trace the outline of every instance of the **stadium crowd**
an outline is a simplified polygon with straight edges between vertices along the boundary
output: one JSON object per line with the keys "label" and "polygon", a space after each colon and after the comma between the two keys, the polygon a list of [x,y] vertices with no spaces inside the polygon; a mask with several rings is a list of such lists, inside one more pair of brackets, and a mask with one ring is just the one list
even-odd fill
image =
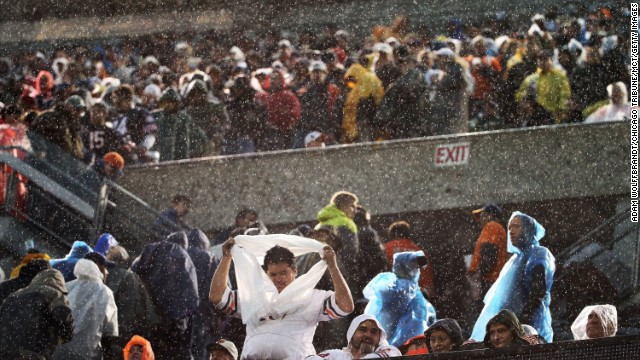
{"label": "stadium crowd", "polygon": [[[399,16],[389,26],[377,26],[362,43],[355,43],[349,34],[328,24],[321,34],[310,31],[297,34],[235,32],[196,34],[157,34],[94,47],[79,45],[50,52],[24,52],[0,61],[3,145],[29,146],[29,132],[39,134],[114,180],[126,164],[177,160],[204,156],[287,149],[561,123],[621,120],[628,119],[629,41],[627,6],[615,8],[580,9],[571,16],[560,15],[554,6],[532,17],[531,23],[511,25],[504,13],[482,25],[450,20],[447,35],[431,36],[424,28],[412,29],[406,17]],[[554,341],[550,303],[555,270],[555,257],[541,243],[546,229],[534,218],[516,210],[506,222],[499,206],[489,203],[471,214],[483,226],[465,275],[475,284],[472,297],[480,306],[464,309],[466,319],[440,318],[432,300],[438,296],[433,267],[441,260],[413,242],[411,227],[405,220],[392,223],[383,237],[370,225],[370,215],[352,192],[337,192],[318,213],[316,225],[300,225],[287,234],[270,234],[254,209],[242,209],[233,224],[221,231],[212,243],[202,230],[188,228],[183,221],[191,206],[190,197],[178,194],[154,225],[163,236],[147,246],[134,260],[110,233],[90,241],[77,240],[68,255],[58,260],[33,248],[0,286],[0,359],[285,359],[318,358],[343,359],[377,358],[488,348],[501,350]],[[575,340],[615,336],[617,329],[616,307],[595,304],[581,311],[571,328]]]}
{"label": "stadium crowd", "polygon": [[[201,229],[190,229],[169,219],[177,213],[177,220],[189,213],[190,198],[179,194],[155,224],[166,236],[146,245],[139,256],[131,260],[127,251],[112,235],[104,233],[92,244],[77,240],[65,258],[55,259],[33,248],[10,273],[10,279],[0,283],[0,356],[4,359],[323,359],[381,358],[478,349],[514,350],[524,346],[554,342],[550,302],[556,263],[549,249],[540,245],[546,229],[532,217],[516,210],[505,224],[500,206],[488,204],[470,214],[483,226],[466,276],[477,284],[476,300],[484,299],[481,311],[465,309],[475,324],[465,327],[466,319],[438,318],[438,311],[429,300],[434,298],[433,268],[441,260],[413,242],[409,223],[397,220],[388,227],[386,241],[367,223],[370,216],[355,194],[340,191],[318,213],[316,226],[300,225],[287,234],[270,234],[253,208],[239,211],[234,224],[220,232],[213,245]],[[574,340],[581,340],[615,336],[618,326],[617,310],[613,305],[594,305],[584,308],[570,326]]]}
{"label": "stadium crowd", "polygon": [[166,33],[107,41],[97,45],[75,44],[48,51],[23,51],[0,59],[0,100],[5,106],[2,117],[42,134],[89,163],[110,151],[120,152],[128,164],[163,161],[218,155],[436,135],[472,131],[575,122],[592,122],[627,119],[629,115],[626,86],[629,81],[629,10],[626,2],[614,7],[589,7],[578,5],[571,14],[564,14],[554,5],[543,14],[535,14],[529,23],[511,23],[503,11],[486,21],[466,24],[452,18],[444,35],[432,35],[427,26],[412,26],[407,17],[397,16],[391,24],[376,26],[362,42],[333,25],[297,33],[273,30],[260,33],[242,29],[196,33]]}

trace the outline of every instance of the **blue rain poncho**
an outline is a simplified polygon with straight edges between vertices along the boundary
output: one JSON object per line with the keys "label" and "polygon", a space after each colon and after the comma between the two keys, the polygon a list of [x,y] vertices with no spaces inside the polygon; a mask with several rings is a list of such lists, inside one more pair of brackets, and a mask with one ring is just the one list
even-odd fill
{"label": "blue rain poncho", "polygon": [[132,271],[138,274],[147,285],[151,296],[159,307],[164,315],[171,319],[176,320],[182,319],[194,313],[198,306],[198,286],[195,266],[186,250],[188,242],[186,234],[182,232],[170,234],[165,241],[149,244],[143,250],[139,258],[132,266]]}
{"label": "blue rain poncho", "polygon": [[437,320],[435,309],[424,297],[418,284],[420,273],[420,262],[425,256],[422,251],[396,253],[394,257],[393,272],[386,272],[378,274],[363,290],[363,294],[369,301],[364,313],[376,317],[387,331],[389,343],[397,347],[401,345],[409,339],[417,335],[423,334],[425,330]]}
{"label": "blue rain poncho", "polygon": [[107,256],[109,249],[114,246],[119,245],[118,241],[110,234],[108,233],[103,233],[98,239],[94,248],[94,251],[99,253],[105,256]]}
{"label": "blue rain poncho", "polygon": [[535,267],[540,266],[544,268],[545,276],[546,292],[538,308],[533,312],[530,325],[534,327],[547,342],[553,342],[553,332],[551,324],[551,316],[549,308],[550,302],[550,291],[552,287],[555,268],[555,259],[547,248],[540,246],[539,241],[545,236],[545,229],[533,218],[523,213],[515,211],[511,216],[509,223],[516,217],[521,218],[522,226],[520,236],[513,244],[510,231],[508,237],[508,251],[514,254],[501,270],[499,277],[487,293],[484,299],[485,305],[473,329],[471,339],[482,342],[485,336],[487,322],[502,309],[508,309],[514,312],[517,316],[521,316],[531,290],[533,279],[533,271]]}
{"label": "blue rain poncho", "polygon": [[74,273],[74,269],[78,260],[83,258],[87,254],[93,252],[93,250],[86,242],[82,241],[74,241],[74,242],[70,251],[64,258],[60,259],[54,259],[50,260],[50,263],[53,268],[60,271],[63,275],[65,282],[68,282],[76,279]]}

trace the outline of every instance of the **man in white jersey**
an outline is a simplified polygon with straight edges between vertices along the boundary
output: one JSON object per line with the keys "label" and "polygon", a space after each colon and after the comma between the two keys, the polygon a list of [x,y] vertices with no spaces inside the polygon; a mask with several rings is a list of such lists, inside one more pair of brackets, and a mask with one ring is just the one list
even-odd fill
{"label": "man in white jersey", "polygon": [[364,314],[355,318],[351,323],[346,336],[349,345],[342,349],[327,350],[315,355],[307,357],[306,359],[323,359],[340,360],[363,359],[370,359],[396,357],[402,356],[401,352],[395,347],[388,344],[386,337],[387,335],[382,326],[375,317],[371,315]]}
{"label": "man in white jersey", "polygon": [[[310,289],[307,296],[303,297],[305,302],[293,307],[289,306],[285,312],[272,312],[268,315],[252,318],[244,313],[243,320],[246,325],[246,338],[241,356],[242,359],[300,359],[315,352],[312,342],[318,322],[341,318],[346,316],[353,310],[354,306],[350,291],[336,263],[335,253],[331,247],[323,246],[322,251],[336,292]],[[273,284],[270,288],[274,289],[273,293],[268,295],[270,299],[283,300],[281,302],[294,303],[301,299],[296,299],[297,294],[291,294],[287,300],[278,298],[285,288],[296,280],[297,272],[294,254],[286,248],[276,245],[268,250],[265,255],[263,268]],[[236,243],[235,239],[231,238],[223,244],[223,256],[212,280],[209,298],[214,305],[228,314],[237,317],[241,315],[243,303],[237,294],[244,289],[232,290],[227,287],[229,272],[232,260],[232,249]],[[241,270],[236,263],[236,274]]]}

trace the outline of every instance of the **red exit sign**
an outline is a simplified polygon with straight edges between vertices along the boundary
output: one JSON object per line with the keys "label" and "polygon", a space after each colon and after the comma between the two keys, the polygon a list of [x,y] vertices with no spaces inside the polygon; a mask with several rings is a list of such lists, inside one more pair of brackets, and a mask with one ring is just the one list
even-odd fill
{"label": "red exit sign", "polygon": [[444,144],[436,146],[435,155],[435,166],[437,167],[459,165],[465,165],[468,163],[470,154],[470,143],[457,143],[455,144]]}

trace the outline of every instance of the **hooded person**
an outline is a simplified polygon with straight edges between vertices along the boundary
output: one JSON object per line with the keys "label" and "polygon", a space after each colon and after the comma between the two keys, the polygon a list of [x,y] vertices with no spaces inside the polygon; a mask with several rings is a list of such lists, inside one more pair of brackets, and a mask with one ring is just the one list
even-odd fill
{"label": "hooded person", "polygon": [[616,307],[612,305],[593,305],[584,308],[573,323],[571,329],[575,340],[581,340],[615,336],[618,328],[617,311]]}
{"label": "hooded person", "polygon": [[427,346],[429,353],[434,353],[452,351],[458,351],[464,340],[461,329],[457,321],[453,319],[446,318],[437,321],[430,326],[425,332],[424,334],[426,338]]}
{"label": "hooded person", "polygon": [[55,85],[63,84],[64,78],[69,67],[69,59],[62,57],[57,57],[52,63],[52,70],[55,77],[55,82],[54,80]]}
{"label": "hooded person", "polygon": [[99,253],[105,256],[108,254],[110,248],[119,244],[117,240],[111,234],[107,233],[103,233],[98,239],[94,248],[94,251]]}
{"label": "hooded person", "polygon": [[262,150],[278,150],[289,149],[293,147],[293,143],[294,129],[299,122],[301,117],[301,106],[300,102],[294,93],[287,88],[284,72],[275,71],[268,77],[267,93],[258,93],[256,100],[264,105],[267,115],[267,120],[265,132],[263,139],[264,144],[258,147]]}
{"label": "hooded person", "polygon": [[367,122],[373,120],[374,115],[384,96],[384,88],[379,78],[371,71],[360,64],[356,63],[349,68],[344,75],[344,80],[351,90],[346,97],[343,110],[344,114],[341,126],[342,133],[341,140],[342,143],[351,143],[358,140],[360,123]]}
{"label": "hooded person", "polygon": [[538,339],[537,335],[526,335],[522,326],[516,315],[512,311],[504,309],[490,319],[486,326],[486,333],[483,342],[484,346],[488,348],[506,350],[518,347],[524,345],[534,345],[540,343]]}
{"label": "hooded person", "polygon": [[49,261],[52,259],[47,253],[42,252],[37,249],[30,249],[17,266],[12,269],[10,275],[10,279],[13,279],[19,276],[22,267],[29,263],[30,261],[39,259]]}
{"label": "hooded person", "polygon": [[394,255],[393,272],[387,272],[379,274],[364,288],[363,293],[369,302],[364,312],[377,318],[386,330],[387,329],[390,344],[399,347],[412,337],[422,334],[436,319],[435,309],[425,298],[420,289],[418,282],[420,274],[420,268],[426,265],[427,259],[422,251],[398,253]]}
{"label": "hooded person", "polygon": [[207,340],[207,334],[211,331],[208,325],[213,322],[212,316],[213,306],[208,302],[209,287],[213,273],[212,268],[215,269],[212,255],[208,251],[210,247],[210,241],[204,232],[199,229],[192,229],[187,233],[188,241],[188,247],[187,251],[195,267],[198,285],[199,303],[198,311],[194,313],[193,322],[193,342],[192,351],[196,359],[202,358],[205,348]]}
{"label": "hooded person", "polygon": [[344,266],[345,277],[350,289],[357,289],[360,281],[360,270],[357,265],[359,261],[357,257],[352,255],[358,253],[359,249],[359,243],[357,233],[358,229],[353,219],[356,213],[356,209],[358,202],[358,198],[355,194],[344,191],[338,191],[332,197],[330,203],[318,212],[317,217],[318,223],[315,228],[317,230],[323,227],[332,227],[337,237],[336,252],[338,255],[338,259]]}
{"label": "hooded person", "polygon": [[628,93],[626,85],[622,82],[617,82],[608,85],[607,89],[609,101],[606,105],[600,107],[585,119],[584,123],[590,123],[625,120],[630,119],[631,106],[628,101]]}
{"label": "hooded person", "polygon": [[265,108],[262,104],[256,100],[257,91],[252,88],[250,78],[245,76],[239,76],[234,81],[230,89],[230,98],[226,105],[230,120],[230,128],[225,135],[223,149],[224,154],[229,154],[248,153],[255,152],[258,139],[262,138],[266,123],[267,113]]}
{"label": "hooded person", "polygon": [[223,103],[217,98],[208,96],[209,92],[205,81],[198,79],[193,79],[186,88],[185,101],[186,108],[185,111],[193,120],[196,126],[202,129],[206,135],[209,141],[207,151],[207,155],[219,155],[222,151],[222,146],[225,135],[230,126],[229,121],[229,116]]}
{"label": "hooded person", "polygon": [[379,131],[380,136],[386,136],[394,139],[419,137],[431,135],[428,122],[430,116],[429,91],[427,82],[422,71],[416,67],[415,61],[408,56],[398,59],[402,71],[400,76],[393,82],[393,86],[387,88],[384,97],[376,114],[372,125]]}
{"label": "hooded person", "polygon": [[155,360],[154,352],[149,341],[142,337],[138,335],[134,335],[124,348],[123,351],[124,360]]}
{"label": "hooded person", "polygon": [[168,359],[191,360],[191,318],[198,306],[198,284],[195,266],[186,250],[188,246],[187,236],[183,231],[170,234],[165,241],[149,244],[143,249],[142,253],[132,266],[132,270],[140,276],[149,290],[151,298],[160,313],[162,320],[154,332],[152,338],[156,355],[159,360]]}
{"label": "hooded person", "polygon": [[435,63],[440,71],[437,75],[432,77],[431,81],[432,85],[435,89],[434,95],[431,101],[432,107],[430,108],[431,114],[429,121],[429,130],[431,135],[441,135],[465,132],[468,130],[468,123],[469,113],[468,109],[470,84],[474,79],[471,77],[467,77],[467,71],[460,62],[457,61],[455,53],[449,47],[444,47],[435,52],[436,58]]}
{"label": "hooded person", "polygon": [[70,251],[64,258],[60,259],[55,259],[49,260],[52,268],[59,270],[63,275],[66,282],[73,281],[76,277],[74,274],[74,270],[75,266],[79,259],[82,259],[87,254],[94,251],[87,243],[83,241],[74,241],[74,242]]}
{"label": "hooded person", "polygon": [[[125,249],[118,245],[114,245],[110,250],[107,259],[114,262],[109,268],[109,274],[106,281],[106,285],[112,290],[118,310],[118,327],[119,337],[113,345],[121,350],[125,348],[127,342],[132,336],[137,335],[146,336],[150,335],[151,328],[160,321],[145,285],[137,274],[128,269],[128,255]],[[105,360],[113,360],[118,359],[121,354],[114,351],[114,354],[105,355]]]}
{"label": "hooded person", "polygon": [[87,259],[79,259],[75,266],[74,273],[77,279],[68,283],[67,287],[69,291],[68,297],[74,320],[74,332],[72,340],[57,347],[53,356],[53,360],[101,360],[103,356],[103,348],[101,342],[105,338],[118,336],[118,310],[112,292],[104,283],[107,272],[99,267],[94,261]]}
{"label": "hooded person", "polygon": [[203,130],[197,126],[193,119],[185,112],[181,110],[182,104],[182,100],[176,90],[169,88],[163,94],[158,101],[160,106],[163,110],[157,114],[156,122],[158,127],[158,133],[157,148],[160,153],[160,161],[166,161],[186,159],[202,156],[206,151],[207,141],[207,137]]}
{"label": "hooded person", "polygon": [[523,213],[517,211],[512,214],[508,224],[508,251],[514,254],[502,269],[498,278],[487,293],[484,299],[485,305],[473,329],[471,339],[478,341],[484,339],[487,322],[502,309],[507,309],[513,312],[525,323],[534,327],[547,342],[552,342],[553,336],[553,330],[551,325],[550,300],[550,293],[553,283],[553,277],[555,270],[555,259],[549,250],[539,244],[545,233],[545,229],[533,218]]}
{"label": "hooded person", "polygon": [[53,105],[53,90],[55,86],[55,81],[53,76],[50,72],[45,70],[41,70],[38,74],[35,80],[35,87],[29,94],[30,97],[34,99],[36,103],[39,110],[45,110],[49,108]]}
{"label": "hooded person", "polygon": [[37,274],[28,286],[11,294],[2,304],[0,308],[0,335],[0,359],[12,359],[27,355],[38,356],[45,359],[50,359],[56,345],[70,341],[73,335],[74,322],[67,298],[67,291],[62,274],[57,269],[46,269]]}
{"label": "hooded person", "polygon": [[345,360],[357,359],[384,358],[402,356],[401,351],[387,342],[387,334],[380,322],[373,315],[363,314],[355,318],[351,323],[346,333],[347,346],[341,349],[326,350],[316,355],[307,357],[306,359],[322,359]]}
{"label": "hooded person", "polygon": [[0,283],[0,305],[12,293],[20,289],[27,287],[38,273],[51,267],[48,261],[43,259],[36,259],[30,261],[23,266],[19,274],[16,278],[5,281]]}

